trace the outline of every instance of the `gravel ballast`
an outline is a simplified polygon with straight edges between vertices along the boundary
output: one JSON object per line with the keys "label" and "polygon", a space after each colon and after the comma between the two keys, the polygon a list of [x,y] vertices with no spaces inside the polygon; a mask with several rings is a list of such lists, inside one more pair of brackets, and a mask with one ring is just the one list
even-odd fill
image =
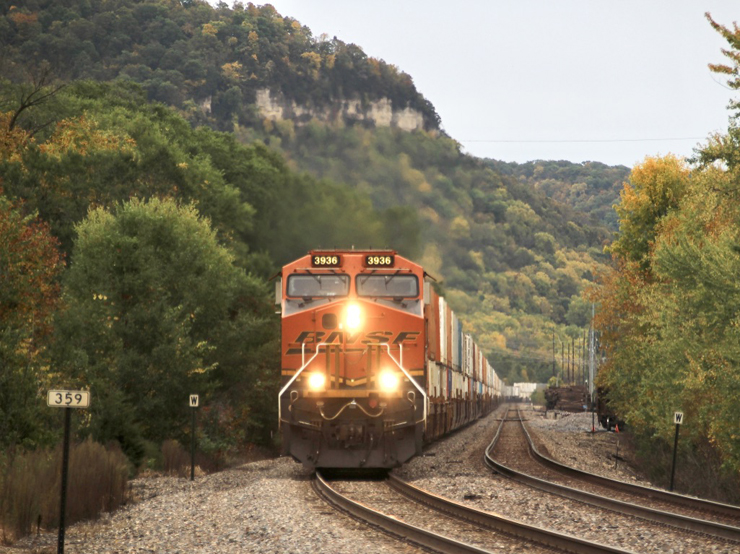
{"label": "gravel ballast", "polygon": [[[333,510],[316,496],[310,483],[310,472],[288,458],[255,462],[191,481],[174,477],[149,477],[132,480],[132,489],[138,501],[96,522],[73,525],[67,532],[66,553],[219,553],[246,552],[307,554],[317,552],[411,553],[420,552]],[[396,471],[397,475],[435,493],[504,516],[638,552],[669,554],[715,553],[740,554],[739,546],[708,542],[700,538],[679,539],[637,526],[617,526],[599,510],[538,492],[488,472],[480,460],[498,425],[501,411],[448,438],[434,443],[421,455]],[[612,458],[618,435],[601,431],[592,435],[590,414],[575,414],[548,420],[529,411],[529,428],[551,456],[565,463],[614,478],[640,482],[639,476],[626,462]],[[56,532],[26,538],[12,547],[0,548],[0,553],[37,552],[56,552]],[[620,457],[628,458],[627,452],[620,452]]]}

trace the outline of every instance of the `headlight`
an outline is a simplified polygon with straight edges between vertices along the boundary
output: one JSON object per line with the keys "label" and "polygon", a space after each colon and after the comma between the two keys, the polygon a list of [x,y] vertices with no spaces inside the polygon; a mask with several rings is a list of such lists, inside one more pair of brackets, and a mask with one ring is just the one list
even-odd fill
{"label": "headlight", "polygon": [[400,383],[400,378],[399,373],[391,370],[382,370],[378,377],[378,384],[381,390],[388,392],[395,391],[399,389]]}
{"label": "headlight", "polygon": [[346,325],[349,330],[355,330],[359,328],[362,324],[362,312],[360,306],[356,304],[349,304],[347,308],[346,315]]}
{"label": "headlight", "polygon": [[308,385],[311,390],[317,391],[324,390],[326,382],[326,378],[325,374],[321,373],[311,373],[308,377]]}

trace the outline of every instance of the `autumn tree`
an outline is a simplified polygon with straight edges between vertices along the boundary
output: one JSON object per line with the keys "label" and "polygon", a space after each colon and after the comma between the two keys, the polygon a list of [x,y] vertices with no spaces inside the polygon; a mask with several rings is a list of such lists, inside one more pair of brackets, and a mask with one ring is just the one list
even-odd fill
{"label": "autumn tree", "polygon": [[641,164],[634,167],[621,194],[621,201],[615,208],[619,218],[619,233],[609,250],[622,260],[637,263],[645,270],[649,269],[648,254],[656,235],[656,228],[661,219],[673,208],[677,206],[684,192],[689,176],[689,170],[685,163],[677,157],[670,155],[662,158],[648,158]]}
{"label": "autumn tree", "polygon": [[638,171],[638,182],[649,185],[647,189],[664,193],[635,195],[628,189],[619,208],[621,229],[641,228],[644,239],[628,241],[619,236],[613,251],[615,266],[601,277],[600,286],[591,297],[600,307],[596,321],[608,358],[598,377],[598,384],[608,390],[610,402],[631,427],[639,443],[656,450],[668,452],[673,430],[670,415],[675,411],[686,412],[684,452],[693,452],[692,456],[715,460],[724,467],[724,478],[732,482],[740,471],[740,448],[735,423],[740,415],[736,409],[740,400],[740,354],[737,329],[737,314],[740,309],[740,260],[739,253],[740,235],[736,223],[740,213],[740,200],[732,173],[714,166],[696,167],[689,173],[678,170],[674,159],[652,164],[647,181]]}
{"label": "autumn tree", "polygon": [[[733,23],[733,29],[731,30],[727,27],[718,23],[712,18],[708,11],[705,15],[710,24],[728,43],[730,49],[723,49],[722,52],[725,57],[729,59],[729,65],[725,64],[709,64],[709,67],[713,72],[729,76],[728,81],[728,85],[734,89],[740,89],[740,76],[737,69],[740,68],[740,29],[736,23]],[[731,104],[736,108],[740,107],[736,100]]]}
{"label": "autumn tree", "polygon": [[[718,451],[726,468],[740,475],[740,442],[736,423],[740,417],[740,335],[737,324],[740,311],[740,231],[736,223],[740,214],[740,201],[729,173],[715,168],[708,168],[692,177],[692,185],[680,211],[669,216],[663,224],[655,250],[653,265],[658,282],[653,293],[646,301],[646,317],[654,322],[649,338],[650,348],[655,352],[656,364],[675,392],[662,402],[681,405],[693,420],[690,429],[696,442],[706,441]],[[670,409],[670,405],[662,405],[663,411]]]}
{"label": "autumn tree", "polygon": [[53,316],[59,302],[58,277],[63,268],[63,261],[47,225],[32,216],[24,215],[21,207],[0,194],[0,445],[7,446],[20,443],[32,445],[42,441],[46,432],[43,425],[44,417],[41,412],[44,390],[48,385],[50,372],[48,352]]}

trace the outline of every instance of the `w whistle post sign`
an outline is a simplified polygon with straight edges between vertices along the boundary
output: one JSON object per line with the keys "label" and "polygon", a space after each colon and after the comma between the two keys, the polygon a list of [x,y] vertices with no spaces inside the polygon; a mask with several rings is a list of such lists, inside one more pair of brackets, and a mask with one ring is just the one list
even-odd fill
{"label": "w whistle post sign", "polygon": [[674,447],[672,467],[671,473],[671,477],[669,490],[672,492],[673,491],[675,471],[676,464],[677,450],[677,446],[679,434],[679,429],[683,422],[684,416],[683,412],[674,412],[674,416],[673,421],[676,426],[675,431]]}

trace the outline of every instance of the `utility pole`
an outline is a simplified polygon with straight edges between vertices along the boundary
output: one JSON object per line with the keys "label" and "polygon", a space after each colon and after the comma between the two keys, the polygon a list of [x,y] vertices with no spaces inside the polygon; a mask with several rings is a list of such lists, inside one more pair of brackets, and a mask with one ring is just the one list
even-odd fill
{"label": "utility pole", "polygon": [[593,401],[595,373],[595,341],[593,321],[595,317],[595,304],[592,302],[592,317],[589,332],[589,392]]}
{"label": "utility pole", "polygon": [[552,374],[554,378],[556,374],[555,365],[555,332],[553,329],[552,334]]}
{"label": "utility pole", "polygon": [[588,337],[588,330],[584,329],[584,334],[582,340],[582,344],[581,371],[581,381],[584,385],[587,384],[588,378],[586,368],[587,351]]}
{"label": "utility pole", "polygon": [[578,353],[579,351],[578,360],[578,373],[577,380],[579,385],[583,385],[585,376],[583,370],[584,348],[585,341],[584,341],[583,337],[579,337],[579,346]]}
{"label": "utility pole", "polygon": [[595,308],[595,304],[592,302],[592,315],[591,324],[589,330],[589,393],[591,401],[592,419],[592,433],[595,433],[595,405],[594,407],[595,399],[594,394],[595,388],[594,384],[595,378],[595,368],[594,364],[595,360],[595,345],[594,328]]}
{"label": "utility pole", "polygon": [[565,356],[564,345],[562,341],[560,341],[561,343],[561,373],[564,369],[565,371]]}
{"label": "utility pole", "polygon": [[575,384],[575,338],[571,336],[572,356],[571,366],[572,368],[572,373],[571,384]]}
{"label": "utility pole", "polygon": [[[561,345],[561,373],[563,366],[563,343],[559,336],[555,335],[555,333],[553,330],[553,374],[557,377],[555,357],[556,353],[555,338],[557,338]],[[556,386],[559,386],[559,383],[556,382]],[[559,377],[556,381],[560,381]]]}

